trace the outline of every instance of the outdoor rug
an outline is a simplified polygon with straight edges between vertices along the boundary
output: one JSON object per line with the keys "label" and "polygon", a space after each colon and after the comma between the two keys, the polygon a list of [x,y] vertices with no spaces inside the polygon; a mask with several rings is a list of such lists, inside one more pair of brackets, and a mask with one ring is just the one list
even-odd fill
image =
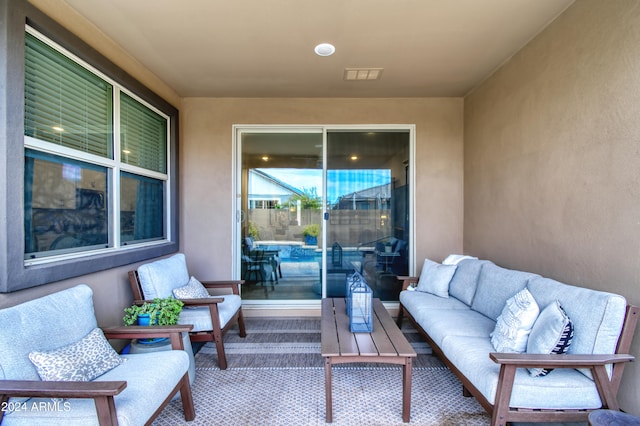
{"label": "outdoor rug", "polygon": [[[217,357],[214,344],[206,343],[196,354],[196,377],[192,388],[196,410],[196,420],[185,423],[180,400],[171,402],[153,424],[157,426],[192,425],[325,425],[325,404],[323,359],[320,354],[320,322],[319,318],[275,319],[246,318],[247,337],[243,339],[237,335],[237,329],[231,329],[224,338],[229,369],[222,371],[217,367]],[[359,363],[333,366],[333,425],[402,425],[402,369],[398,366]],[[429,348],[409,325],[403,325],[403,332],[418,354],[413,367],[412,384],[411,425],[489,425],[490,418],[475,399],[462,397],[462,384],[438,359],[431,355]]]}

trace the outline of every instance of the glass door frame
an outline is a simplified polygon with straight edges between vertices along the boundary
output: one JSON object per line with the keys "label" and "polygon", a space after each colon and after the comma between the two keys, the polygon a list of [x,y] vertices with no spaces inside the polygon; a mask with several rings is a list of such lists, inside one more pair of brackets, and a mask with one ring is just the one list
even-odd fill
{"label": "glass door frame", "polygon": [[[415,162],[415,124],[387,124],[365,125],[352,124],[342,125],[270,125],[266,124],[250,125],[232,125],[232,171],[233,175],[232,184],[232,227],[233,231],[232,240],[232,279],[240,279],[241,271],[240,253],[241,249],[241,229],[243,221],[242,196],[242,135],[249,133],[322,133],[322,163],[323,167],[322,172],[323,188],[321,196],[322,200],[322,214],[323,222],[327,221],[327,133],[334,131],[359,131],[363,132],[390,131],[407,131],[409,135],[409,159],[407,180],[409,184],[409,230],[410,240],[408,249],[409,267],[409,274],[414,276],[416,267],[415,256]],[[243,302],[243,306],[260,308],[281,309],[293,309],[318,308],[321,300],[250,300]],[[322,236],[322,297],[326,296],[327,228],[324,222],[321,228]],[[390,308],[397,308],[399,302],[384,302]]]}

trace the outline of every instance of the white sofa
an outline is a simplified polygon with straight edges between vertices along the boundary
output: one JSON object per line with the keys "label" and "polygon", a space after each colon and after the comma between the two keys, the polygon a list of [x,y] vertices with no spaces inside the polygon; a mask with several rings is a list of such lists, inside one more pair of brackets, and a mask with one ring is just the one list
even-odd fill
{"label": "white sofa", "polygon": [[[405,314],[431,345],[433,350],[462,381],[465,393],[474,395],[492,417],[493,426],[513,421],[585,421],[590,410],[601,408],[618,409],[616,395],[625,362],[634,359],[628,354],[638,315],[638,308],[628,305],[622,296],[564,284],[532,273],[505,269],[489,261],[451,255],[445,262],[452,265],[426,264],[421,277],[399,277],[405,281],[400,296],[399,325]],[[510,310],[505,308],[507,301],[521,291],[533,297],[538,313],[534,312],[533,330],[544,331],[542,312],[548,307],[546,315],[558,301],[573,325],[573,338],[566,354],[500,353],[495,348],[491,336],[501,315],[508,319]],[[534,373],[536,368],[555,369],[544,376],[535,378],[526,366]],[[519,317],[511,320],[519,323]]]}

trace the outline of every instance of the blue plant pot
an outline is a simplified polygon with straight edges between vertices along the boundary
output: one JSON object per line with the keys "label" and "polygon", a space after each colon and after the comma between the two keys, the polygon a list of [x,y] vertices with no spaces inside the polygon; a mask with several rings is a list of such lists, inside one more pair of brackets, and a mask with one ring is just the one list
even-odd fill
{"label": "blue plant pot", "polygon": [[148,314],[139,314],[138,317],[137,322],[139,326],[149,326],[150,324],[150,315]]}

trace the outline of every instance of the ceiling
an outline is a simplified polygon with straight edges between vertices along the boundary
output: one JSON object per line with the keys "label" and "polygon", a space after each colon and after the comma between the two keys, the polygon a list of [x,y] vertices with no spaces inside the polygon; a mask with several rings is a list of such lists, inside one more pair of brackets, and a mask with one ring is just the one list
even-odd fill
{"label": "ceiling", "polygon": [[[568,7],[573,0],[182,0],[63,0],[183,97],[436,97],[463,96],[484,80]],[[344,68],[383,68],[381,79],[374,81],[344,81]],[[336,54],[320,58],[313,51],[315,45],[324,42],[335,44]]]}

